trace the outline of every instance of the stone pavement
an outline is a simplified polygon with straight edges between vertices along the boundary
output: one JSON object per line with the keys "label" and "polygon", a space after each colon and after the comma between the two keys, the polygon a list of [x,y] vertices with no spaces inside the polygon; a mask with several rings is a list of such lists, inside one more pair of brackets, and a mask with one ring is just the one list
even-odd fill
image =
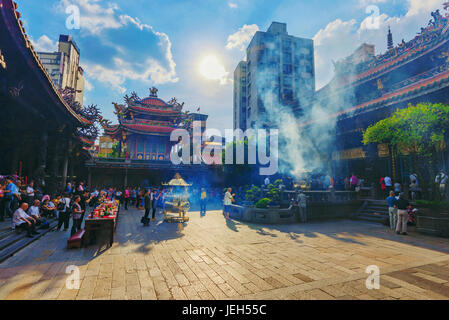
{"label": "stone pavement", "polygon": [[[383,226],[364,222],[346,220],[282,226],[266,226],[230,221],[226,222],[220,211],[211,211],[201,218],[198,212],[190,213],[191,220],[184,225],[164,223],[160,220],[145,229],[139,222],[143,212],[134,210],[126,211],[122,210],[118,224],[115,242],[111,248],[92,246],[86,249],[66,250],[67,232],[53,232],[41,238],[0,265],[0,299],[285,299],[449,299],[449,240],[411,233],[409,236],[398,236]],[[81,283],[78,290],[66,289],[66,268],[69,264],[79,266]],[[370,264],[380,267],[380,290],[368,290],[364,284],[368,275],[365,271]]]}

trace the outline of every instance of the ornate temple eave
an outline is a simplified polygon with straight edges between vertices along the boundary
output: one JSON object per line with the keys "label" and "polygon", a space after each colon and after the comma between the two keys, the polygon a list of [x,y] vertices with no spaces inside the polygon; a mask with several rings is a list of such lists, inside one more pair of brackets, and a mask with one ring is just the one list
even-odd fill
{"label": "ornate temple eave", "polygon": [[[412,62],[419,58],[428,54],[444,45],[448,42],[449,35],[448,31],[449,27],[449,16],[443,17],[437,12],[432,13],[434,26],[430,26],[430,22],[428,28],[422,28],[421,33],[413,39],[388,51],[385,54],[376,56],[375,59],[380,59],[394,51],[395,56],[388,58],[369,68],[358,73],[352,79],[344,75],[334,78],[330,85],[334,86],[338,89],[344,89],[350,86],[356,86],[370,81],[402,66]],[[403,46],[407,46],[413,44],[403,52],[397,53]],[[322,90],[330,87],[327,85]]]}
{"label": "ornate temple eave", "polygon": [[[70,116],[71,120],[75,122],[78,125],[91,125],[93,122],[85,118],[76,113],[64,100],[51,80],[43,65],[36,54],[23,26],[23,22],[20,20],[21,16],[20,12],[17,11],[18,6],[13,0],[2,0],[0,3],[1,20],[5,26],[5,30],[10,34],[13,41],[15,42],[12,44],[18,48],[27,64],[36,76],[46,92],[51,99],[62,110]],[[15,57],[15,59],[20,59],[20,57]]]}
{"label": "ornate temple eave", "polygon": [[[386,94],[381,97],[339,112],[332,114],[320,120],[324,120],[337,117],[343,118],[348,118],[357,115],[359,111],[370,110],[373,108],[379,108],[389,104],[403,102],[411,99],[417,96],[422,96],[424,90],[426,94],[440,89],[443,87],[449,87],[449,70],[430,78],[422,80],[393,92]],[[305,122],[299,125],[299,127],[307,127],[315,122],[309,121],[310,122]]]}

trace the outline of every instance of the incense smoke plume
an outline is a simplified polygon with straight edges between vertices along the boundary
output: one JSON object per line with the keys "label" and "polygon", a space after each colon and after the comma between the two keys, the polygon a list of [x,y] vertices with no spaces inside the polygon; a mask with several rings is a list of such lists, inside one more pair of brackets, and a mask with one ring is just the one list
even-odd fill
{"label": "incense smoke plume", "polygon": [[[315,93],[313,97],[298,90],[296,98],[300,107],[295,113],[290,105],[282,105],[277,80],[273,78],[273,72],[268,68],[263,68],[258,75],[257,81],[259,96],[265,111],[264,118],[260,119],[258,126],[265,124],[279,130],[279,173],[289,174],[298,178],[302,173],[317,171],[322,173],[330,171],[330,162],[332,158],[332,153],[335,149],[337,117],[332,115],[353,105],[354,100],[354,90],[347,90],[343,93],[339,91],[334,81]],[[345,65],[345,76],[354,77],[354,67]],[[277,48],[273,44],[270,48],[273,56],[280,56]]]}

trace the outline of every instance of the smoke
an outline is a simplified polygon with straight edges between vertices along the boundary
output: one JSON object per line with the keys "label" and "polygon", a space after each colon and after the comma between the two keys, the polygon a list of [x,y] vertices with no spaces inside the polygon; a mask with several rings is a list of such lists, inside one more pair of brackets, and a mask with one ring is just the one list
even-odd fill
{"label": "smoke", "polygon": [[[265,112],[263,117],[258,121],[258,125],[279,129],[279,169],[280,173],[291,175],[298,178],[304,173],[316,171],[330,173],[332,154],[336,147],[336,135],[337,117],[333,115],[353,105],[354,100],[354,93],[352,89],[341,92],[333,81],[319,91],[314,94],[303,85],[296,90],[297,108],[282,103],[279,87],[279,80],[273,79],[273,71],[269,68],[260,68],[257,74],[257,84],[262,107]],[[356,74],[352,63],[345,65],[344,73],[349,79]],[[270,45],[270,55],[281,56],[275,45]]]}

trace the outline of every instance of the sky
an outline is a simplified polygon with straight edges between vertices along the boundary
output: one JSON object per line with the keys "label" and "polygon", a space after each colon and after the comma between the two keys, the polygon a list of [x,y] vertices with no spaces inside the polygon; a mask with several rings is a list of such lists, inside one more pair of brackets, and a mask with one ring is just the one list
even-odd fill
{"label": "sky", "polygon": [[411,40],[430,19],[430,12],[442,8],[443,0],[211,0],[38,0],[17,0],[27,34],[31,37],[36,51],[56,51],[59,34],[70,34],[81,50],[80,63],[85,72],[86,85],[84,104],[97,104],[105,117],[116,123],[112,102],[123,103],[123,96],[134,91],[142,98],[149,96],[149,88],[157,86],[159,97],[167,101],[174,97],[185,104],[184,108],[193,112],[200,108],[200,112],[209,115],[208,127],[222,130],[233,127],[233,72],[239,61],[245,59],[245,50],[254,33],[259,30],[266,31],[272,21],[286,22],[289,35],[313,39],[315,46],[316,85],[318,89],[330,81],[333,75],[333,62],[348,56],[362,43],[376,44],[376,54],[386,51],[388,26],[391,27],[395,43]]}

